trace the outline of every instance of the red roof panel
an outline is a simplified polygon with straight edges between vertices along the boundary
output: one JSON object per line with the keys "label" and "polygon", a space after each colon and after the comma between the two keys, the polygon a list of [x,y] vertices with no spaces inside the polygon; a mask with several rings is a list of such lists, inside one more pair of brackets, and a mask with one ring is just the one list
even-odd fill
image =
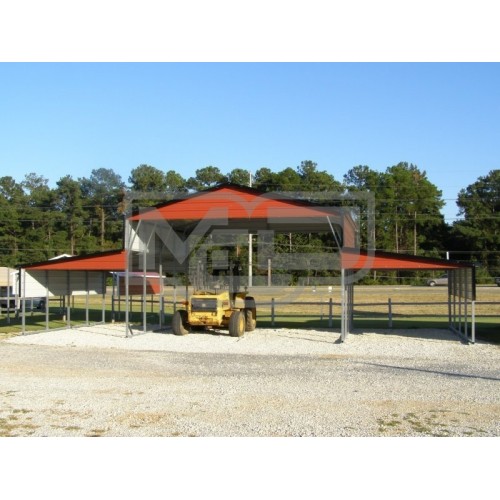
{"label": "red roof panel", "polygon": [[121,250],[89,255],[64,258],[23,266],[26,270],[57,270],[80,271],[124,271],[126,268],[126,255],[125,250]]}
{"label": "red roof panel", "polygon": [[430,258],[426,257],[414,256],[379,251],[369,252],[362,250],[344,248],[341,253],[341,258],[342,268],[356,270],[362,269],[385,270],[441,270],[472,267],[472,265],[448,260]]}
{"label": "red roof panel", "polygon": [[254,219],[322,217],[339,215],[341,209],[329,207],[319,207],[307,202],[285,198],[281,199],[277,198],[275,194],[268,194],[247,188],[231,186],[226,186],[206,191],[181,199],[172,201],[144,211],[130,217],[130,221],[147,220],[175,220],[230,219]]}

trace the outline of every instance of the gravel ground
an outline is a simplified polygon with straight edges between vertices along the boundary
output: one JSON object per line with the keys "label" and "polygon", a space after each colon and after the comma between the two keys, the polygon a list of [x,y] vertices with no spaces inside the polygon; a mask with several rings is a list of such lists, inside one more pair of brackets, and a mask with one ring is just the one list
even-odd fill
{"label": "gravel ground", "polygon": [[500,436],[500,346],[479,342],[468,346],[446,330],[379,331],[375,333],[353,333],[341,344],[339,331],[276,329],[258,329],[238,339],[228,336],[227,332],[195,333],[180,338],[168,332],[147,332],[125,338],[123,325],[108,325],[19,336],[0,341],[0,436],[242,436],[331,436]]}

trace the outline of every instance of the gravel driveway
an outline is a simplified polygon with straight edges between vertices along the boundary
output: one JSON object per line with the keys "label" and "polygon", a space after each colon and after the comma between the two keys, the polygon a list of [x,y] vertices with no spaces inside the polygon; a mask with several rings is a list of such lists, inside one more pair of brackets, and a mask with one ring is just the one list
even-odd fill
{"label": "gravel driveway", "polygon": [[192,334],[178,338],[170,333],[147,333],[124,338],[122,325],[38,333],[0,341],[0,436],[414,436],[500,436],[500,347],[482,342],[467,346],[449,332],[442,330],[384,331],[351,334],[345,343],[339,343],[339,332],[283,329],[258,329],[239,339],[230,337],[225,332]]}

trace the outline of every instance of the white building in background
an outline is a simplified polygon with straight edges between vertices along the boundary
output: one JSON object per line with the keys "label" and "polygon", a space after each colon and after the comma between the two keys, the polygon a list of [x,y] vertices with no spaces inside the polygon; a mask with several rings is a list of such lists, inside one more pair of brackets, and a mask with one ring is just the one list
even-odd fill
{"label": "white building in background", "polygon": [[10,303],[10,309],[14,309],[16,305],[17,294],[18,290],[17,291],[16,284],[18,287],[18,270],[7,267],[0,267],[0,309],[7,309]]}
{"label": "white building in background", "polygon": [[[19,270],[7,267],[0,267],[0,311],[11,311],[20,310],[21,306],[19,284]],[[25,294],[26,300],[26,308],[29,310],[42,307],[45,300],[46,291],[44,285],[39,283],[29,275],[26,280],[26,286]]]}

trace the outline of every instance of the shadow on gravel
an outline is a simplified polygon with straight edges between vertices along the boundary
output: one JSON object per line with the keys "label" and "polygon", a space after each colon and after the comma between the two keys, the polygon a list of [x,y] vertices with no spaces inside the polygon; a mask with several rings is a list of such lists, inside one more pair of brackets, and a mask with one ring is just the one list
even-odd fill
{"label": "shadow on gravel", "polygon": [[472,375],[459,373],[447,372],[435,370],[416,368],[404,367],[400,366],[383,364],[367,362],[357,362],[355,363],[366,365],[398,370],[411,371],[429,373],[446,376],[461,378],[469,378],[487,380],[496,381],[500,381],[500,378],[492,377],[477,375]]}
{"label": "shadow on gravel", "polygon": [[334,335],[336,334],[332,334],[332,339],[330,340],[320,340],[316,338],[309,338],[296,334],[292,335],[288,335],[283,333],[280,333],[278,334],[280,338],[289,338],[294,340],[298,339],[312,342],[317,343],[335,344],[339,344],[342,343],[340,338],[338,338],[334,340]]}
{"label": "shadow on gravel", "polygon": [[428,328],[430,329],[416,328],[401,329],[397,328],[389,329],[365,328],[356,328],[348,335],[362,335],[367,333],[380,335],[383,336],[394,336],[421,339],[437,340],[442,341],[448,341],[468,345],[469,343],[449,330],[444,328]]}

